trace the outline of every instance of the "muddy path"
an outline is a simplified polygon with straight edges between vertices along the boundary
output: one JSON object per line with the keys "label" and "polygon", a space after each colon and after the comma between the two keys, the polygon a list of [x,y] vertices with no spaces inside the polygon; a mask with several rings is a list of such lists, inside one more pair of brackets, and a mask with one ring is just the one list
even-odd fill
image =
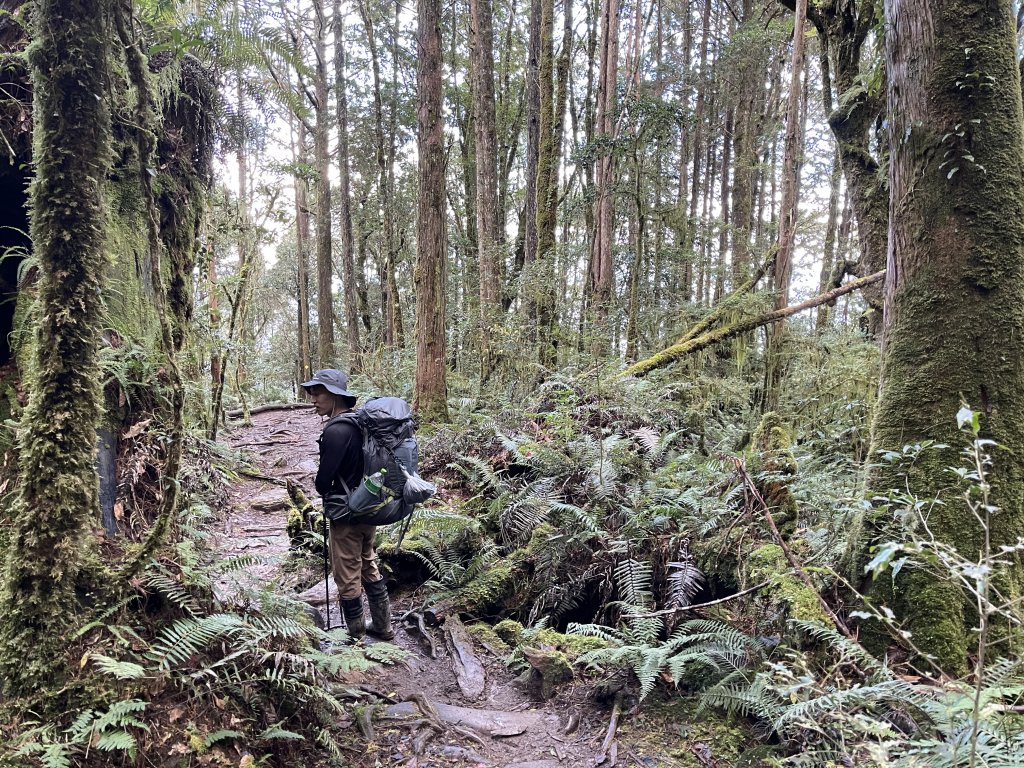
{"label": "muddy path", "polygon": [[[506,666],[504,658],[460,631],[457,624],[430,629],[402,616],[421,607],[424,595],[392,591],[395,643],[409,652],[406,661],[360,674],[356,682],[393,702],[353,721],[351,765],[362,767],[499,766],[505,768],[577,768],[603,766],[727,766],[713,756],[714,750],[700,738],[681,740],[679,719],[632,711],[628,702],[596,701],[592,685],[569,681],[544,702]],[[211,540],[218,556],[256,555],[260,563],[243,571],[239,581],[218,583],[219,592],[244,600],[245,589],[269,589],[294,596],[310,587],[311,569],[288,567],[289,542],[285,529],[288,510],[284,481],[295,481],[316,499],[313,486],[321,421],[311,409],[256,413],[251,426],[229,428],[223,440],[246,454],[256,469],[252,477],[242,477],[231,491],[229,504]],[[333,593],[330,604],[316,606],[322,615],[329,608],[331,626],[340,626],[340,613]],[[311,590],[322,595],[324,584],[321,576]]]}

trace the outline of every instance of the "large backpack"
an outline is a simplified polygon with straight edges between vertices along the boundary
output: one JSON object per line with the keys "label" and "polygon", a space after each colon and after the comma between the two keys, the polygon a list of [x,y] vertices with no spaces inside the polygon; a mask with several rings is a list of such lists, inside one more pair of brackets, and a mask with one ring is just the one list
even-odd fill
{"label": "large backpack", "polygon": [[[380,397],[369,400],[362,408],[334,416],[325,426],[344,420],[354,424],[361,432],[363,439],[363,478],[357,486],[350,489],[342,479],[344,493],[333,493],[324,498],[324,512],[328,519],[356,524],[385,525],[398,522],[410,515],[416,504],[434,496],[437,487],[418,476],[418,447],[414,434],[415,425],[409,405],[399,397]],[[379,472],[384,472],[379,484],[373,482]]]}

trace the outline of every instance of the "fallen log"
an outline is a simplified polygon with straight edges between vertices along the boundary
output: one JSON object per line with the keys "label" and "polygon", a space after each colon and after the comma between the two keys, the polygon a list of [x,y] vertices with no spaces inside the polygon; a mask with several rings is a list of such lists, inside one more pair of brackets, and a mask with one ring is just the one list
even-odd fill
{"label": "fallen log", "polygon": [[466,629],[457,615],[452,615],[444,622],[444,627],[446,642],[451,653],[452,664],[459,687],[465,697],[470,700],[479,699],[483,694],[486,680],[484,668],[473,651],[473,641]]}
{"label": "fallen log", "polygon": [[[249,409],[247,414],[251,415],[266,412],[283,410],[306,409],[313,408],[313,403],[271,403]],[[245,410],[241,408],[228,410],[225,414],[227,418],[239,418],[245,416]]]}
{"label": "fallen log", "polygon": [[800,303],[766,313],[758,317],[746,319],[725,327],[710,331],[682,343],[678,343],[632,365],[619,374],[619,379],[631,376],[641,377],[656,369],[664,367],[689,355],[755,329],[833,300],[843,295],[881,281],[885,275],[885,269],[870,276],[852,281],[836,289],[817,296]]}

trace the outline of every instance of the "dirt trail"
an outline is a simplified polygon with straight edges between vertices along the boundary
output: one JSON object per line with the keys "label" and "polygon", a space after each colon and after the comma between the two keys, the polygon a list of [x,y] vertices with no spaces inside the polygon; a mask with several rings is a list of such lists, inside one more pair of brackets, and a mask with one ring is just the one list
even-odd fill
{"label": "dirt trail", "polygon": [[[400,617],[415,606],[412,596],[393,595],[395,644],[410,652],[404,663],[367,672],[358,681],[400,703],[374,715],[372,739],[355,740],[363,753],[351,755],[352,764],[360,767],[497,766],[504,768],[567,768],[633,766],[725,765],[713,760],[702,760],[691,746],[679,760],[678,724],[622,713],[614,738],[608,738],[613,707],[595,705],[571,683],[559,689],[556,697],[544,702],[532,698],[500,659],[478,644],[472,649],[483,668],[485,679],[482,694],[470,699],[459,686],[443,628],[430,629],[438,657],[431,658],[427,644],[414,625],[401,622]],[[212,546],[223,558],[246,553],[260,557],[260,564],[245,571],[234,583],[225,580],[217,585],[222,594],[239,594],[239,587],[270,588],[293,596],[308,586],[297,574],[282,568],[288,554],[286,493],[282,480],[296,481],[315,499],[313,486],[321,421],[312,410],[269,411],[254,416],[252,426],[230,428],[224,438],[233,446],[246,452],[265,479],[242,478],[233,490],[223,523],[213,538]],[[332,599],[330,621],[335,627],[342,623],[337,604]]]}

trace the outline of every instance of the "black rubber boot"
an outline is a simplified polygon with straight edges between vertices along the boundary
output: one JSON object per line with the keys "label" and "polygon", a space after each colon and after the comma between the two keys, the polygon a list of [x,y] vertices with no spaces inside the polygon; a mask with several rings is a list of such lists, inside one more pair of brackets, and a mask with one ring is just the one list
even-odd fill
{"label": "black rubber boot", "polygon": [[361,595],[360,597],[341,599],[340,601],[346,624],[349,637],[354,641],[361,639],[366,634],[366,626],[363,614],[363,607]]}
{"label": "black rubber boot", "polygon": [[374,582],[363,582],[368,601],[371,619],[371,623],[367,630],[373,636],[386,641],[394,640],[395,634],[391,626],[391,615],[390,602],[385,579]]}

